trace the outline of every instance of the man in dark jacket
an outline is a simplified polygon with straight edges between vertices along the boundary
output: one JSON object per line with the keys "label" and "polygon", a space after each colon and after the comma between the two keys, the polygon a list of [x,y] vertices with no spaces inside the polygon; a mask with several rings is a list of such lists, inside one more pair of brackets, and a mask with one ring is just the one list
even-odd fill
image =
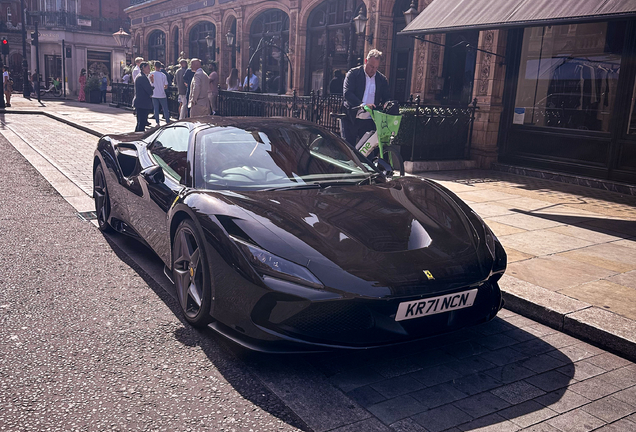
{"label": "man in dark jacket", "polygon": [[147,121],[148,115],[153,109],[152,97],[153,89],[148,78],[150,71],[150,67],[148,62],[142,62],[140,65],[141,72],[136,79],[134,83],[135,89],[135,96],[133,100],[133,107],[135,107],[137,116],[137,123],[135,132],[144,131]]}
{"label": "man in dark jacket", "polygon": [[348,117],[341,122],[344,137],[350,145],[355,146],[364,133],[370,130],[375,130],[375,125],[369,113],[361,109],[353,109],[361,105],[366,105],[372,108],[379,107],[390,99],[388,80],[383,74],[377,71],[383,53],[373,48],[367,55],[364,65],[351,69],[346,75],[343,86],[344,104]]}

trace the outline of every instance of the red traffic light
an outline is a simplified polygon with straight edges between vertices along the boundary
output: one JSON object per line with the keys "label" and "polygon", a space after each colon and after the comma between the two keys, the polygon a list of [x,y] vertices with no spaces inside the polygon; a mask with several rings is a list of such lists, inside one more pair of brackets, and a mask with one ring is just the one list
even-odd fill
{"label": "red traffic light", "polygon": [[4,45],[8,45],[8,40],[4,38],[2,40],[2,44]]}

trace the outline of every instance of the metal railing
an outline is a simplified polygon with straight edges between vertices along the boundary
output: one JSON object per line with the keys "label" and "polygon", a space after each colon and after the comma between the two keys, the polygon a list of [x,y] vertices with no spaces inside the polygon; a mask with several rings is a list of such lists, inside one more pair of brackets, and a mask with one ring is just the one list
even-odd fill
{"label": "metal railing", "polygon": [[[411,161],[469,159],[473,127],[477,106],[476,99],[470,106],[442,106],[421,104],[418,97],[402,104],[400,112],[403,116],[399,132],[393,144],[399,145],[403,158]],[[342,95],[321,96],[319,92],[313,92],[308,96],[298,96],[295,91],[292,95],[277,95],[220,90],[216,113],[223,116],[292,117],[314,122],[337,134],[340,134],[338,121],[329,115],[333,112],[340,112],[344,99]],[[113,103],[123,106],[131,107],[134,89],[132,84],[113,83],[112,87]],[[177,87],[171,87],[167,91],[170,114],[178,117]]]}
{"label": "metal railing", "polygon": [[411,97],[410,101],[402,104],[400,111],[402,119],[399,133],[395,140],[395,144],[400,145],[402,149],[401,153],[405,160],[416,161],[445,160],[469,159],[471,146],[475,113],[478,108],[476,98],[469,106],[454,106],[422,105],[418,96],[415,100]]}

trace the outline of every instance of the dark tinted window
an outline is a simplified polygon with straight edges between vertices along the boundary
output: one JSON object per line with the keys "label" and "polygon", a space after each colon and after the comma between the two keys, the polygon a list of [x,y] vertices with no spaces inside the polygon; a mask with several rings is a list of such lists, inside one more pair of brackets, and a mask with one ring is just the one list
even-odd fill
{"label": "dark tinted window", "polygon": [[184,177],[187,171],[187,153],[189,137],[189,130],[185,127],[174,127],[163,130],[155,140],[150,148],[150,152],[158,164],[163,168],[165,172],[179,181]]}
{"label": "dark tinted window", "polygon": [[284,125],[280,126],[266,126],[246,130],[235,127],[217,127],[202,131],[197,136],[195,155],[196,173],[196,187],[211,189],[262,189],[274,187],[301,186],[309,183],[327,181],[345,181],[357,182],[369,175],[373,170],[364,159],[348,147],[344,141],[332,134],[316,127],[305,125]]}

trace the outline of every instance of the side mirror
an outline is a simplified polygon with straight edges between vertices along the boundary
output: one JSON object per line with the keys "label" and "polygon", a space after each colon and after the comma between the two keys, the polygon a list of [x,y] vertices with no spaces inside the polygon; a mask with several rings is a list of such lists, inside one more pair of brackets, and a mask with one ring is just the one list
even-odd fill
{"label": "side mirror", "polygon": [[148,184],[157,184],[164,183],[165,177],[163,170],[160,166],[152,166],[141,171],[141,176],[146,180]]}
{"label": "side mirror", "polygon": [[373,163],[374,163],[375,167],[386,177],[390,177],[392,176],[394,171],[390,164],[383,159],[381,158],[376,158]]}

